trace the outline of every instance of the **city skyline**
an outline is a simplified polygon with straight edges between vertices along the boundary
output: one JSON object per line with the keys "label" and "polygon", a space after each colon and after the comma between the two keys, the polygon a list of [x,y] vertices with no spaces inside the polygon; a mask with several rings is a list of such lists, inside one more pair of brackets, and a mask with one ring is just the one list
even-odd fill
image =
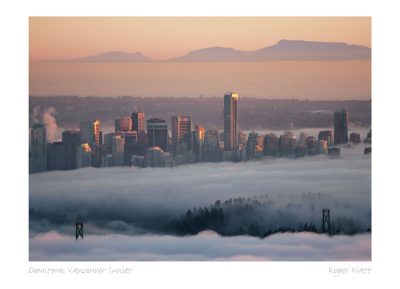
{"label": "city skyline", "polygon": [[[203,128],[201,123],[192,123],[192,116],[187,114],[171,116],[170,127],[164,119],[154,117],[147,119],[147,131],[144,125],[146,120],[144,111],[138,112],[136,108],[129,116],[119,118],[114,121],[114,131],[103,135],[101,120],[79,121],[80,131],[66,130],[62,132],[62,141],[47,142],[45,125],[39,121],[33,122],[31,130],[30,157],[30,173],[47,171],[75,169],[85,167],[135,166],[140,167],[170,167],[201,162],[223,162],[227,161],[238,162],[253,160],[261,160],[267,156],[296,158],[323,154],[335,157],[340,157],[340,145],[346,145],[349,141],[349,113],[344,109],[337,109],[333,115],[333,130],[323,130],[318,132],[318,137],[301,132],[298,139],[292,131],[286,130],[279,137],[273,133],[262,134],[252,131],[247,134],[242,131],[238,131],[238,104],[239,94],[235,92],[228,92],[223,95],[223,120],[224,126],[222,134],[217,130]],[[371,128],[365,139],[358,133],[354,131],[350,134],[350,142],[354,144],[363,143],[367,145],[371,143]],[[364,154],[371,154],[371,147],[365,147]]]}
{"label": "city skyline", "polygon": [[[225,123],[223,131],[203,128],[198,124],[192,125],[192,117],[188,114],[171,116],[170,129],[166,120],[153,117],[147,118],[147,128],[133,130],[132,122],[138,122],[136,115],[145,115],[145,110],[138,113],[135,108],[131,116],[115,119],[114,131],[103,135],[100,120],[80,122],[80,141],[76,141],[77,131],[67,130],[63,132],[63,142],[56,141],[52,143],[46,141],[46,128],[41,123],[33,122],[30,152],[47,151],[47,155],[30,153],[30,176],[34,181],[39,174],[45,179],[66,170],[70,171],[68,179],[76,181],[78,176],[95,173],[93,181],[86,185],[83,195],[85,199],[104,190],[100,195],[111,203],[103,210],[86,201],[85,209],[77,214],[50,213],[54,205],[48,209],[43,207],[44,201],[39,201],[40,183],[33,181],[33,201],[29,213],[32,225],[47,219],[50,225],[31,229],[49,235],[47,227],[52,227],[54,220],[76,222],[76,241],[85,242],[94,238],[106,238],[117,235],[134,241],[149,233],[159,236],[194,238],[210,234],[218,239],[224,235],[233,238],[258,237],[262,243],[267,242],[279,234],[293,234],[291,239],[305,233],[314,238],[344,236],[356,239],[362,234],[368,236],[366,248],[359,257],[349,257],[355,260],[370,258],[371,215],[368,190],[370,180],[371,128],[365,138],[353,131],[348,142],[349,113],[344,109],[337,109],[333,115],[333,129],[319,131],[318,138],[302,131],[298,137],[291,131],[285,131],[279,136],[271,132],[263,134],[253,131],[248,133],[237,132],[239,97],[237,91],[223,94],[220,100],[224,105],[221,115]],[[353,174],[362,170],[362,185],[349,193],[346,189],[346,177],[332,178],[331,172],[341,175],[344,167]],[[170,193],[185,195],[187,199],[176,209],[174,205],[178,200],[173,199],[153,210],[154,199],[149,204],[145,197],[154,198],[154,192],[159,195],[158,201],[170,198]],[[299,170],[308,175],[306,183],[301,186],[302,180],[282,182],[289,173],[295,178]],[[190,203],[196,204],[204,196],[211,197],[212,204],[190,207]],[[347,199],[349,194],[362,194],[364,200],[360,204]],[[33,255],[32,260],[57,258],[57,252],[45,257],[47,253]],[[227,198],[227,188],[241,193],[243,197]],[[71,154],[71,148],[76,151],[76,167],[69,167]],[[315,182],[326,183],[328,179],[344,189],[333,186],[319,187]],[[41,246],[41,237],[34,236],[32,251]],[[333,189],[336,202],[331,204],[325,193]],[[214,182],[222,175],[228,178],[221,187]],[[257,194],[249,195],[244,188],[250,185],[253,191],[255,183]],[[85,258],[109,260],[118,256],[100,256]],[[275,183],[272,195],[259,193],[265,190],[271,190],[271,183]],[[166,205],[180,213],[172,214],[162,208]],[[117,228],[106,220],[121,219]],[[69,235],[54,230],[59,240]],[[106,186],[93,191],[100,181],[107,182]],[[130,189],[117,190],[126,185],[125,180],[131,181]],[[245,180],[237,176],[237,169],[247,176]],[[318,192],[299,193],[307,187]],[[315,165],[319,165],[324,173],[315,173]],[[196,174],[195,170],[202,170],[206,177]],[[133,199],[142,193],[139,203]],[[322,205],[323,222],[319,223]],[[297,216],[303,205],[307,209]],[[346,204],[344,211],[337,202]],[[69,187],[68,181],[63,178],[64,186]],[[59,192],[63,190],[62,186],[53,188]],[[94,172],[89,167],[103,168]],[[223,198],[216,200],[215,191]],[[76,202],[76,196],[71,196],[71,203]],[[142,260],[155,260],[150,255]],[[75,177],[73,171],[82,168]],[[278,179],[270,174],[282,174]],[[54,203],[56,207],[62,205],[62,201]],[[69,198],[69,194],[62,193],[63,198]],[[131,254],[129,258],[143,259]],[[298,191],[292,195],[288,189]],[[276,169],[283,164],[286,169]],[[123,166],[131,169],[120,171]],[[113,198],[107,198],[112,190]],[[309,256],[303,260],[315,260]],[[42,166],[47,160],[47,169]],[[179,261],[180,256],[176,255],[174,259]],[[138,210],[136,206],[148,208]],[[323,258],[333,259],[325,254]],[[263,178],[264,173],[270,181]],[[277,193],[283,189],[285,194]],[[312,183],[310,177],[316,180]],[[175,187],[171,192],[171,185]]]}

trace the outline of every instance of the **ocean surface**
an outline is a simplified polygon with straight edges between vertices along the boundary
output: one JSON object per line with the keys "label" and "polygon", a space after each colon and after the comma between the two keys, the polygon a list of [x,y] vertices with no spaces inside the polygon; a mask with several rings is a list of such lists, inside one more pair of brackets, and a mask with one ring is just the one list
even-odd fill
{"label": "ocean surface", "polygon": [[90,96],[122,96],[126,95],[144,97],[153,96],[200,97],[220,96],[227,91],[237,91],[243,97],[315,99],[371,99],[371,60],[362,61],[334,61],[320,62],[316,61],[304,62],[252,62],[190,63],[57,63],[31,62],[29,66],[29,93],[33,96],[67,95]]}

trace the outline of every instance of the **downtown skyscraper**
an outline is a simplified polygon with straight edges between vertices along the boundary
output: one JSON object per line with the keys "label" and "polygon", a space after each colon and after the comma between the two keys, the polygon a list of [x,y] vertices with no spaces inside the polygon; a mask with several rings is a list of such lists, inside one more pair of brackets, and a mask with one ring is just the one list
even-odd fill
{"label": "downtown skyscraper", "polygon": [[171,129],[172,135],[172,150],[174,155],[186,152],[192,149],[192,143],[191,120],[191,116],[181,116],[173,116],[171,119],[172,131]]}
{"label": "downtown skyscraper", "polygon": [[147,121],[148,143],[148,148],[155,147],[159,147],[165,152],[169,151],[168,150],[168,126],[165,120],[156,118],[152,118],[148,120]]}
{"label": "downtown skyscraper", "polygon": [[98,120],[91,120],[93,121],[88,121],[80,122],[80,135],[81,143],[87,143],[90,145],[98,145],[102,144],[102,136],[100,130],[100,121]]}
{"label": "downtown skyscraper", "polygon": [[233,92],[229,92],[224,95],[224,151],[232,151],[236,149],[238,145],[237,124],[237,106],[238,94]]}
{"label": "downtown skyscraper", "polygon": [[62,132],[62,141],[66,148],[66,168],[67,170],[76,169],[77,167],[77,159],[76,161],[77,155],[77,149],[80,145],[81,144],[80,137],[80,132],[77,130],[67,130]]}
{"label": "downtown skyscraper", "polygon": [[349,113],[344,110],[340,111],[335,111],[334,116],[334,144],[336,145],[346,143],[348,142],[348,126],[349,118],[348,114]]}
{"label": "downtown skyscraper", "polygon": [[134,111],[131,115],[132,125],[132,130],[137,131],[144,131],[145,129],[145,113],[143,112]]}
{"label": "downtown skyscraper", "polygon": [[198,125],[196,125],[195,128],[193,135],[193,146],[192,144],[194,155],[195,153],[195,158],[196,162],[202,162],[203,160],[203,154],[205,135],[205,128]]}
{"label": "downtown skyscraper", "polygon": [[31,129],[30,148],[30,172],[35,173],[39,172],[43,172],[47,170],[47,145],[46,128],[43,123],[35,123]]}

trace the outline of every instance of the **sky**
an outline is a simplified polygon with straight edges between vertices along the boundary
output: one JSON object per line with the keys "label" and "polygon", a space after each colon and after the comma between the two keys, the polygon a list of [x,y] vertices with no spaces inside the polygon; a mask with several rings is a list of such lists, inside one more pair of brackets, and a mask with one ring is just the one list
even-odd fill
{"label": "sky", "polygon": [[[281,39],[330,42],[340,42],[371,47],[371,17],[29,17],[29,95],[34,96],[74,95],[83,96],[109,96],[116,97],[125,95],[147,97],[196,97],[200,95],[207,97],[222,95],[226,91],[237,91],[241,96],[265,98],[330,99],[340,100],[347,99],[371,99],[371,60],[339,61],[282,61],[272,62],[162,63],[65,63],[56,61],[72,59],[114,51],[121,51],[129,53],[140,52],[154,60],[166,60],[186,55],[191,51],[212,47],[227,47],[245,51],[253,51],[277,44]],[[45,60],[57,60],[50,63]]]}
{"label": "sky", "polygon": [[29,55],[30,61],[41,61],[51,59],[64,59],[80,57],[110,51],[140,52],[154,59],[159,60],[180,56],[192,50],[215,46],[229,47],[241,50],[254,50],[272,45],[282,39],[336,42],[343,42],[371,47],[371,17],[366,17],[29,17]]}

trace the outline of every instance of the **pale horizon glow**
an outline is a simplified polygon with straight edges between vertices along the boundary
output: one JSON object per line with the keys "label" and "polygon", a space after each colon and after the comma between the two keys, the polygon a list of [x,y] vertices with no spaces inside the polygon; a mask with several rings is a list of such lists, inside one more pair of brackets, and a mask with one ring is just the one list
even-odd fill
{"label": "pale horizon glow", "polygon": [[30,68],[29,91],[31,96],[56,96],[67,95],[111,97],[125,96],[156,97],[197,97],[201,95],[205,97],[221,96],[228,90],[237,91],[241,97],[301,99],[344,100],[367,100],[371,98],[371,61],[354,61],[320,62],[276,62],[232,63],[228,62],[220,63],[92,63],[31,63]]}
{"label": "pale horizon glow", "polygon": [[43,61],[53,59],[66,59],[75,58],[98,54],[109,51],[140,52],[155,60],[163,60],[184,55],[190,51],[215,46],[228,47],[240,50],[254,50],[273,45],[282,39],[330,42],[343,42],[371,47],[371,17],[366,17],[29,17],[29,58],[31,62]]}
{"label": "pale horizon glow", "polygon": [[351,61],[295,61],[226,63],[168,63],[164,62],[140,63],[84,63],[42,62],[48,60],[72,59],[114,51],[121,51],[129,53],[140,52],[154,60],[164,60],[185,55],[190,51],[216,46],[233,48],[239,50],[256,50],[276,44],[280,39],[326,42],[341,42],[371,47],[371,17],[29,17],[29,94],[35,96],[68,95],[91,96],[111,96],[115,97],[125,95],[148,97],[159,96],[196,97],[200,95],[207,97],[220,95],[228,90],[238,91],[240,95],[251,97],[268,98],[327,99],[343,100],[348,99],[371,99],[371,60]]}

